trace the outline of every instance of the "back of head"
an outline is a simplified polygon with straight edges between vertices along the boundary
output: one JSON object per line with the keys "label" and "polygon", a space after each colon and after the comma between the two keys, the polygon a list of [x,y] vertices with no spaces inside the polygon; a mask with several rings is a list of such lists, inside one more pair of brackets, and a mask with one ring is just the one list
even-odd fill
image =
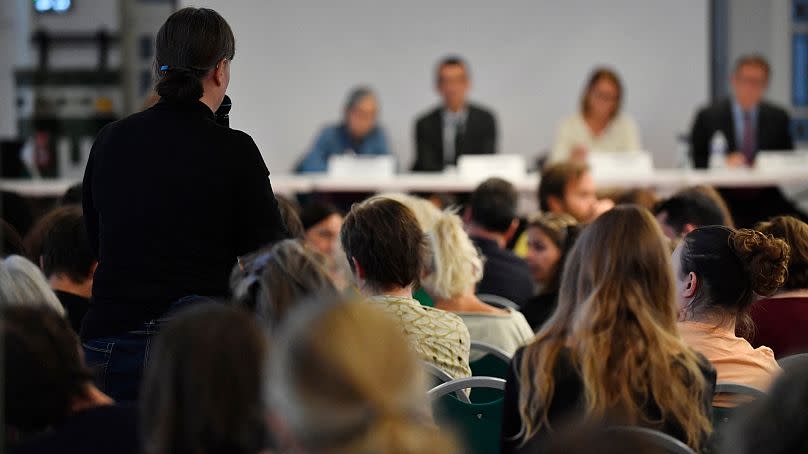
{"label": "back of head", "polygon": [[299,209],[293,201],[286,197],[280,195],[276,195],[277,204],[282,218],[286,227],[287,231],[292,238],[301,239],[304,237],[305,230],[298,213]]}
{"label": "back of head", "polygon": [[718,226],[709,226],[694,230],[685,237],[681,246],[679,262],[682,277],[694,272],[699,284],[692,302],[687,309],[692,314],[712,314],[742,317],[748,310],[754,300],[755,295],[766,296],[771,295],[785,282],[789,256],[789,246],[784,241],[754,230],[744,229],[735,230],[731,228]]}
{"label": "back of head", "polygon": [[26,249],[23,241],[20,235],[13,226],[1,218],[0,219],[0,245],[0,258],[10,255],[26,255]]}
{"label": "back of head", "polygon": [[141,427],[145,453],[153,454],[215,452],[254,454],[264,449],[267,441],[263,419],[262,386],[262,375],[267,357],[267,338],[253,316],[246,312],[218,304],[210,304],[191,308],[170,321],[159,335],[150,353],[141,394]]}
{"label": "back of head", "polygon": [[91,276],[95,260],[88,237],[81,208],[77,206],[66,206],[61,215],[55,218],[53,223],[45,235],[42,245],[41,259],[44,273],[49,277],[58,273],[65,275],[77,285],[88,280]]}
{"label": "back of head", "polygon": [[364,202],[353,205],[350,212],[346,217],[341,232],[341,242],[353,272],[357,272],[354,260],[361,266],[365,274],[364,278],[371,287],[380,291],[395,287],[407,287],[417,283],[423,266],[426,249],[425,236],[412,211],[402,204],[394,200],[382,197],[374,197]]}
{"label": "back of head", "polygon": [[568,184],[577,180],[590,170],[587,164],[571,161],[551,165],[545,168],[541,174],[538,192],[540,208],[543,212],[547,212],[551,209],[548,200],[551,196],[560,200],[564,200]]}
{"label": "back of head", "polygon": [[358,301],[306,306],[294,314],[282,330],[275,345],[268,391],[272,413],[283,419],[291,434],[307,452],[336,453],[439,453],[453,452],[424,414],[428,411],[424,383],[420,366],[395,323],[372,306]]}
{"label": "back of head", "polygon": [[455,213],[445,212],[427,234],[427,239],[429,255],[426,264],[427,274],[422,283],[424,287],[433,298],[448,299],[458,296],[469,290],[473,291],[475,285],[482,279],[483,271],[483,262],[477,249],[464,230],[462,220]]}
{"label": "back of head", "polygon": [[725,217],[720,207],[707,195],[700,190],[694,189],[689,189],[680,192],[658,204],[654,210],[656,214],[664,216],[664,221],[676,234],[681,235],[686,232],[685,228],[688,224],[694,228],[715,225],[724,225]]}
{"label": "back of head", "polygon": [[435,223],[442,215],[441,210],[435,206],[432,202],[424,198],[412,195],[401,193],[384,193],[377,196],[394,200],[399,202],[411,210],[415,216],[422,230],[425,232],[429,231]]}
{"label": "back of head", "polygon": [[326,294],[336,294],[337,290],[333,281],[325,268],[320,264],[324,261],[316,257],[317,253],[306,248],[298,240],[284,240],[268,250],[262,250],[242,260],[243,270],[236,266],[231,281],[234,303],[252,311],[270,327],[275,327],[284,320],[291,309],[313,295]]}
{"label": "back of head", "polygon": [[471,209],[471,219],[476,225],[492,232],[503,233],[507,232],[517,217],[518,194],[514,186],[505,180],[498,178],[490,178],[479,185],[471,195],[469,205]]}
{"label": "back of head", "polygon": [[174,12],[160,28],[156,37],[156,92],[163,99],[180,102],[193,102],[199,100],[204,93],[201,79],[224,58],[232,60],[235,52],[235,40],[232,30],[222,16],[212,9],[187,7]]}
{"label": "back of head", "polygon": [[669,256],[659,226],[647,210],[626,204],[606,212],[585,228],[570,252],[563,273],[557,310],[527,349],[521,367],[522,391],[526,397],[519,403],[522,420],[527,422],[527,434],[535,433],[546,421],[546,413],[537,418],[530,408],[549,408],[553,390],[553,367],[562,348],[569,348],[572,360],[580,372],[584,385],[588,416],[620,424],[640,425],[660,429],[663,422],[646,413],[650,401],[665,415],[665,423],[675,423],[681,426],[690,446],[697,449],[704,434],[710,431],[710,422],[702,409],[703,379],[696,356],[679,338],[676,325],[676,303]]}
{"label": "back of head", "polygon": [[38,267],[23,257],[13,255],[0,262],[0,306],[15,305],[46,306],[64,316],[65,311],[59,300],[50,287],[44,276]]}
{"label": "back of head", "polygon": [[4,379],[4,407],[5,423],[23,432],[37,431],[60,422],[69,414],[71,401],[75,398],[84,394],[86,385],[90,382],[92,375],[82,362],[78,338],[64,317],[45,307],[19,306],[8,306],[1,309],[0,328],[2,332],[3,360],[6,365]]}
{"label": "back of head", "polygon": [[758,453],[777,454],[786,454],[808,452],[808,412],[804,411],[808,403],[808,363],[803,362],[793,366],[776,381],[766,397],[750,404],[736,416],[726,428],[722,452],[736,454],[754,454]]}
{"label": "back of head", "polygon": [[767,222],[760,223],[755,227],[759,232],[784,240],[789,246],[790,252],[787,277],[782,289],[793,290],[808,289],[808,224],[790,216],[778,216]]}
{"label": "back of head", "polygon": [[25,247],[28,254],[27,256],[31,261],[38,262],[42,254],[42,248],[46,235],[59,220],[65,217],[74,217],[77,209],[82,214],[81,208],[74,205],[65,205],[53,209],[40,218],[34,225],[25,238]]}

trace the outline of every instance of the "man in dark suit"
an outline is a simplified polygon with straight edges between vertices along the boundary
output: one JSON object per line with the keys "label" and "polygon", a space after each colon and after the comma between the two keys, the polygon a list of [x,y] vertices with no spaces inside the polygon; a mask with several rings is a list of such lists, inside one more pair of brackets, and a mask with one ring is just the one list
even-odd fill
{"label": "man in dark suit", "polygon": [[707,168],[709,164],[711,142],[715,133],[719,131],[723,134],[727,145],[726,165],[730,167],[752,166],[760,150],[792,150],[793,146],[788,113],[780,107],[763,101],[770,77],[770,66],[763,57],[753,55],[738,58],[731,81],[733,92],[732,98],[722,100],[699,111],[693,125],[691,135],[691,153],[696,168]]}
{"label": "man in dark suit", "polygon": [[479,185],[472,194],[465,215],[466,228],[471,239],[484,256],[483,276],[476,289],[478,294],[489,294],[505,298],[521,306],[525,302],[534,295],[534,284],[532,275],[526,262],[505,247],[516,232],[519,224],[517,216],[518,193],[512,184],[499,178],[490,178]]}
{"label": "man in dark suit", "polygon": [[455,165],[459,156],[466,154],[492,154],[496,152],[496,121],[494,115],[486,109],[468,102],[466,98],[470,85],[468,66],[460,57],[447,57],[438,64],[436,78],[436,87],[443,100],[443,104],[417,120],[415,128],[416,152],[416,161],[413,167],[413,171],[442,171],[446,165]]}
{"label": "man in dark suit", "polygon": [[[710,164],[711,142],[718,131],[725,137],[726,167],[752,167],[760,150],[793,150],[789,115],[785,110],[762,100],[770,79],[770,66],[762,56],[753,55],[740,57],[737,61],[731,81],[733,96],[729,99],[722,100],[699,111],[694,122],[691,133],[691,152],[695,168],[707,168]],[[764,187],[747,189],[731,188],[722,188],[718,190],[726,201],[738,227],[752,227],[755,223],[773,216],[789,214],[804,217],[786,198],[777,187]]]}

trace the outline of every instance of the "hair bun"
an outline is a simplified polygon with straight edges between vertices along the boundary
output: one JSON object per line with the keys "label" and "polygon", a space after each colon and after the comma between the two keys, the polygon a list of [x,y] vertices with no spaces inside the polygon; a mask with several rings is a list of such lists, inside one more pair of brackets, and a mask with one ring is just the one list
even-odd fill
{"label": "hair bun", "polygon": [[162,75],[156,85],[155,90],[160,97],[172,101],[190,102],[198,100],[203,96],[204,90],[200,78],[199,72],[190,68],[180,67],[169,67],[166,71],[161,71]]}
{"label": "hair bun", "polygon": [[769,296],[784,284],[788,274],[787,270],[790,254],[789,245],[784,241],[754,230],[746,229],[739,229],[730,235],[729,242],[735,253],[743,263],[751,281],[753,291],[760,296]]}

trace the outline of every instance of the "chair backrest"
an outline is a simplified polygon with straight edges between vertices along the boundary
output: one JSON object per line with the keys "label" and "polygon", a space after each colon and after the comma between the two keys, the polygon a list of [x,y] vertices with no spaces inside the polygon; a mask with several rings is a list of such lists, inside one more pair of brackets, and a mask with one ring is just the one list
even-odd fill
{"label": "chair backrest", "polygon": [[435,421],[439,426],[453,430],[463,446],[463,452],[473,454],[499,453],[499,447],[504,400],[501,396],[495,400],[480,403],[464,402],[455,397],[466,389],[473,389],[490,388],[504,391],[505,385],[505,380],[492,377],[470,377],[455,380],[440,385],[429,391],[428,395],[432,403],[433,416]]}
{"label": "chair backrest", "polygon": [[496,307],[503,308],[508,308],[519,311],[520,309],[519,305],[508,299],[497,295],[489,294],[478,294],[476,297],[485,303]]}
{"label": "chair backrest", "polygon": [[497,347],[482,342],[472,341],[470,347],[470,352],[482,352],[484,355],[475,360],[470,362],[472,376],[486,376],[491,377],[506,378],[511,359],[510,355]]}
{"label": "chair backrest", "polygon": [[614,426],[607,429],[611,431],[626,433],[633,436],[637,436],[662,449],[671,454],[696,454],[691,448],[681,441],[667,434],[651,429],[641,427],[629,426]]}
{"label": "chair backrest", "polygon": [[755,399],[761,397],[765,397],[766,393],[756,388],[745,385],[734,383],[723,382],[715,384],[714,394],[732,394],[740,396],[746,396]]}
{"label": "chair backrest", "polygon": [[793,367],[797,364],[805,362],[808,362],[808,353],[799,353],[778,359],[778,363],[782,369],[787,370]]}
{"label": "chair backrest", "polygon": [[[448,372],[431,363],[425,361],[421,361],[422,366],[426,372],[430,387],[432,389],[453,381],[453,377]],[[462,390],[456,393],[457,398],[465,402],[469,402],[468,396]]]}
{"label": "chair backrest", "polygon": [[720,406],[713,406],[713,424],[716,432],[720,432],[721,427],[731,420],[736,412],[738,406],[739,406],[765,396],[765,393],[755,388],[745,385],[734,383],[723,382],[716,384],[714,391],[715,395],[726,394],[734,396],[731,406],[722,405]]}

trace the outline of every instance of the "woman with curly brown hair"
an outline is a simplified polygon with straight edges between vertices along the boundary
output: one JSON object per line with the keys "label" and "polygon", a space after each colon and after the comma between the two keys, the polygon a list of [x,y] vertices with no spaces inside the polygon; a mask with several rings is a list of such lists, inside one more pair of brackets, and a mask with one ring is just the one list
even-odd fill
{"label": "woman with curly brown hair", "polygon": [[[697,229],[689,233],[673,253],[673,264],[678,296],[681,304],[679,325],[682,336],[690,346],[708,358],[716,369],[719,382],[737,383],[766,391],[780,370],[771,349],[767,347],[754,348],[743,338],[736,336],[736,327],[740,335],[752,329],[748,312],[756,296],[769,296],[782,286],[786,279],[790,248],[784,241],[753,230],[711,226]],[[735,405],[732,401],[718,396],[713,405],[726,407]]]}

